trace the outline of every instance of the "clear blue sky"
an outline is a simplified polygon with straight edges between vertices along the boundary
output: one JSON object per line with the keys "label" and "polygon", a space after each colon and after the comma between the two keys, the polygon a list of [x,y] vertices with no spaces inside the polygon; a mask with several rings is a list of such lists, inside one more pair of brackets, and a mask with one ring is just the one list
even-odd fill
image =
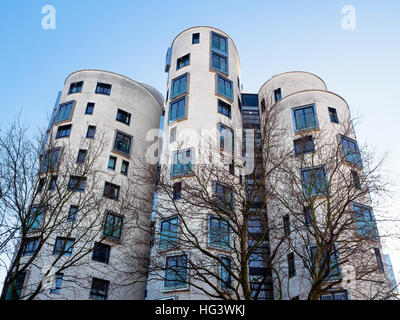
{"label": "clear blue sky", "polygon": [[[389,175],[395,182],[400,181],[400,144],[398,138],[400,107],[398,98],[400,67],[400,1],[331,0],[327,1],[294,0],[290,1],[249,0],[245,1],[233,0],[159,0],[136,1],[120,0],[107,1],[101,0],[2,0],[0,15],[0,92],[1,128],[22,109],[22,117],[32,128],[45,126],[58,91],[62,89],[64,80],[71,72],[85,68],[103,69],[123,74],[134,79],[151,85],[165,94],[166,75],[163,71],[166,51],[175,36],[181,31],[191,26],[208,25],[220,28],[230,35],[235,42],[240,54],[244,91],[256,93],[262,84],[273,75],[292,70],[304,70],[317,74],[325,80],[329,89],[343,96],[349,104],[354,115],[361,115],[361,124],[356,128],[359,142],[367,141],[381,152],[389,151],[389,159],[386,165]],[[42,30],[42,7],[48,3],[56,8],[56,30]],[[341,10],[344,5],[353,5],[356,10],[356,30],[346,30],[341,27],[342,16]],[[395,199],[387,203],[387,209],[394,214],[400,211],[399,194],[395,194]],[[395,270],[400,271],[400,252],[391,252]]]}

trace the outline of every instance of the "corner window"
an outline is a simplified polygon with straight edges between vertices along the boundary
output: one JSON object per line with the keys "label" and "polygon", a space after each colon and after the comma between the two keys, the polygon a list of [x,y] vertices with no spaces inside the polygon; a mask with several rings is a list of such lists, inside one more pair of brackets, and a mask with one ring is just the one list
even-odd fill
{"label": "corner window", "polygon": [[119,199],[120,187],[120,186],[107,182],[105,182],[104,193],[103,191],[103,196],[110,199],[117,200]]}
{"label": "corner window", "polygon": [[329,114],[330,118],[330,121],[333,123],[339,123],[339,122],[336,110],[335,108],[328,107]]}
{"label": "corner window", "polygon": [[177,247],[178,239],[179,221],[178,217],[173,217],[167,219],[161,220],[160,231],[160,235],[159,250],[165,250]]}
{"label": "corner window", "polygon": [[232,81],[229,80],[217,74],[217,93],[223,96],[232,101],[233,101],[233,86]]}
{"label": "corner window", "polygon": [[228,104],[224,102],[223,101],[218,99],[218,113],[220,113],[230,118],[231,118],[231,105]]}
{"label": "corner window", "polygon": [[114,145],[114,150],[118,151],[127,155],[129,155],[130,154],[132,137],[122,133],[122,132],[117,131],[115,138]]}
{"label": "corner window", "polygon": [[169,110],[169,121],[176,121],[182,119],[186,116],[186,106],[187,98],[185,97],[181,98],[183,99],[176,100],[170,103]]}
{"label": "corner window", "polygon": [[187,54],[177,59],[176,71],[177,70],[178,70],[190,64],[190,54]]}
{"label": "corner window", "polygon": [[59,105],[55,118],[54,123],[56,123],[66,121],[70,121],[72,117],[72,113],[74,105],[74,102],[72,101],[67,103]]}
{"label": "corner window", "polygon": [[87,178],[86,177],[76,176],[71,176],[67,187],[68,190],[76,192],[84,192],[86,187],[86,182]]}
{"label": "corner window", "polygon": [[185,74],[181,76],[172,80],[171,92],[170,97],[172,99],[176,97],[184,94],[187,93],[188,89],[188,85],[187,87],[188,81],[188,74]]}
{"label": "corner window", "polygon": [[359,167],[362,167],[362,162],[360,153],[357,141],[341,135],[340,137],[344,158],[346,161]]}
{"label": "corner window", "polygon": [[318,122],[315,106],[316,105],[310,105],[308,106],[300,107],[292,109],[292,113],[294,125],[294,128],[296,132],[303,130],[317,129],[319,127]]}
{"label": "corner window", "polygon": [[294,140],[294,146],[295,154],[296,156],[307,153],[314,152],[315,148],[314,143],[313,136],[309,135],[311,136],[307,136]]}
{"label": "corner window", "polygon": [[121,237],[122,232],[123,218],[110,212],[107,212],[104,230],[103,235],[114,239],[120,239]]}
{"label": "corner window", "polygon": [[68,94],[79,93],[82,91],[83,83],[83,81],[81,81],[79,82],[71,83]]}
{"label": "corner window", "polygon": [[183,150],[179,150],[174,152],[173,154],[172,173],[172,177],[177,177],[185,175],[190,173],[192,169],[192,150],[190,149],[187,149]]}
{"label": "corner window", "polygon": [[230,249],[230,228],[228,222],[224,220],[221,218],[210,215],[209,218],[209,235],[208,233],[209,239],[209,245],[215,247],[226,249]]}
{"label": "corner window", "polygon": [[120,109],[118,109],[117,113],[116,120],[125,124],[129,126],[130,124],[131,118],[131,114],[127,112]]}
{"label": "corner window", "polygon": [[200,33],[196,33],[192,34],[192,44],[198,44],[200,41]]}
{"label": "corner window", "polygon": [[65,125],[58,127],[58,129],[56,135],[56,139],[69,137],[71,132],[72,125],[70,123],[69,125]]}
{"label": "corner window", "polygon": [[93,139],[95,137],[96,127],[97,126],[90,126],[92,125],[88,126],[86,137],[86,138]]}
{"label": "corner window", "polygon": [[317,196],[325,196],[328,194],[329,190],[328,186],[328,182],[326,174],[325,165],[320,167],[316,167],[307,169],[303,169],[301,172],[303,188],[304,194],[306,198]]}
{"label": "corner window", "polygon": [[57,237],[56,240],[53,252],[54,255],[64,255],[69,256],[71,255],[73,251],[73,247],[75,243],[75,239],[71,238],[61,237]]}
{"label": "corner window", "polygon": [[188,265],[188,258],[186,254],[171,256],[166,257],[165,275],[164,288],[167,289],[179,289],[187,287]]}
{"label": "corner window", "polygon": [[107,84],[98,82],[97,84],[95,93],[98,94],[110,95],[111,91],[111,84]]}
{"label": "corner window", "polygon": [[86,107],[85,114],[90,115],[92,115],[94,111],[95,103],[88,102]]}
{"label": "corner window", "polygon": [[109,287],[109,281],[104,280],[95,278],[92,279],[92,284],[89,297],[92,299],[101,300],[107,300]]}
{"label": "corner window", "polygon": [[280,100],[281,100],[282,96],[281,92],[281,88],[277,88],[279,89],[275,89],[274,92],[274,101],[276,102]]}
{"label": "corner window", "polygon": [[102,243],[96,242],[95,242],[93,250],[92,259],[92,260],[104,263],[108,263],[109,261],[111,246]]}
{"label": "corner window", "polygon": [[211,67],[215,70],[219,71],[225,74],[228,74],[228,58],[225,56],[223,56],[214,52],[211,52]]}

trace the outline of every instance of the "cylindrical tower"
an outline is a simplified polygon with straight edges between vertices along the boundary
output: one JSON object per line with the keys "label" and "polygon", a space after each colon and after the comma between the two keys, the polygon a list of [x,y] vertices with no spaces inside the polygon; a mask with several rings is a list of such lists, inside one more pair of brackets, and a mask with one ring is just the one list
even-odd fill
{"label": "cylindrical tower", "polygon": [[[153,129],[158,130],[164,107],[164,101],[162,95],[149,86],[112,72],[96,70],[81,70],[71,74],[66,79],[58,107],[53,114],[41,175],[42,199],[54,199],[58,193],[66,196],[55,201],[62,208],[55,218],[55,209],[45,210],[33,235],[38,234],[44,223],[57,224],[39,254],[40,268],[29,269],[28,288],[42,279],[43,269],[50,266],[56,273],[56,280],[52,287],[43,291],[37,298],[45,299],[145,299],[145,271],[140,263],[146,260],[148,253],[150,233],[142,228],[150,227],[151,215],[151,201],[142,207],[139,216],[129,201],[135,197],[135,192],[141,195],[147,194],[149,199],[153,198],[154,186],[150,181],[133,185],[146,151],[146,134]],[[60,268],[75,258],[77,262],[71,262],[71,266],[59,272]],[[45,179],[46,175],[52,176],[49,183]]]}

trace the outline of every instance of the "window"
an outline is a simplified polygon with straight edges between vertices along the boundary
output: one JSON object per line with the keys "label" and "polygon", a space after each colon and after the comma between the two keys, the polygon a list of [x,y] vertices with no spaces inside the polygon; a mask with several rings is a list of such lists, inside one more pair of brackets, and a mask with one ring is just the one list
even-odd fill
{"label": "window", "polygon": [[232,81],[229,80],[217,74],[217,93],[223,96],[232,101],[233,101],[233,88]]}
{"label": "window", "polygon": [[330,118],[330,121],[333,123],[339,123],[339,122],[336,109],[334,108],[328,107],[329,114]]}
{"label": "window", "polygon": [[266,99],[262,99],[261,104],[261,112],[264,113],[266,109],[265,100]]}
{"label": "window", "polygon": [[99,300],[107,300],[109,285],[109,281],[104,280],[95,278],[93,278],[89,298]]}
{"label": "window", "polygon": [[40,178],[38,182],[37,190],[37,194],[38,193],[42,192],[44,186],[46,182],[46,178]]}
{"label": "window", "polygon": [[177,126],[176,126],[170,129],[170,140],[169,142],[171,143],[176,141],[176,136]]}
{"label": "window", "polygon": [[181,255],[171,256],[166,257],[165,279],[164,284],[164,289],[179,289],[187,287],[187,277],[188,273],[187,269],[188,259],[186,253]]}
{"label": "window", "polygon": [[178,70],[190,64],[190,54],[188,54],[184,55],[184,56],[177,59],[177,63],[176,70]]}
{"label": "window", "polygon": [[356,221],[357,231],[360,236],[368,238],[378,240],[378,233],[374,216],[371,208],[366,206],[355,204],[353,202],[353,207]]}
{"label": "window", "polygon": [[78,212],[78,206],[74,205],[71,205],[68,213],[67,222],[75,222],[77,218]]}
{"label": "window", "polygon": [[232,285],[231,268],[231,259],[228,257],[226,257],[222,256],[221,259],[222,262],[220,266],[221,278],[221,282],[220,284],[222,289],[227,290],[232,289]]}
{"label": "window", "polygon": [[50,293],[53,294],[60,294],[60,293],[62,286],[63,278],[64,274],[62,273],[56,273],[55,278],[54,288],[50,289]]}
{"label": "window", "polygon": [[105,224],[104,233],[103,231],[104,236],[109,237],[115,239],[119,239],[121,238],[123,219],[123,217],[114,214],[110,212],[107,212]]}
{"label": "window", "polygon": [[56,175],[52,175],[49,182],[48,187],[48,191],[50,191],[55,190],[57,186],[57,182],[58,176]]}
{"label": "window", "polygon": [[227,53],[228,52],[227,45],[227,38],[218,34],[214,32],[212,32],[212,42],[211,46],[212,50],[216,50],[223,53]]}
{"label": "window", "polygon": [[291,253],[287,255],[288,265],[288,272],[289,278],[291,278],[296,275],[295,264],[294,253]]}
{"label": "window", "polygon": [[54,255],[64,255],[69,256],[71,255],[73,251],[73,247],[75,242],[75,239],[72,238],[58,237],[57,236],[53,252]]}
{"label": "window", "polygon": [[231,118],[231,105],[230,105],[226,103],[221,100],[218,99],[218,112],[230,118]]}
{"label": "window", "polygon": [[320,167],[316,167],[308,169],[304,169],[301,171],[303,187],[304,194],[307,198],[317,196],[326,196],[329,191],[328,183],[326,174],[325,165]]}
{"label": "window", "polygon": [[56,123],[64,121],[70,121],[72,116],[73,106],[74,108],[74,102],[72,101],[67,103],[59,105],[55,118],[54,123]]}
{"label": "window", "polygon": [[71,130],[72,125],[71,124],[58,127],[56,135],[56,139],[68,137],[70,136]]}
{"label": "window", "polygon": [[211,65],[212,69],[219,71],[225,74],[228,74],[228,58],[219,54],[212,52],[211,55]]}
{"label": "window", "polygon": [[186,115],[186,105],[187,99],[188,98],[184,97],[181,99],[177,100],[170,103],[169,112],[169,121],[176,121],[181,119],[185,117]]}
{"label": "window", "polygon": [[200,33],[196,33],[192,34],[192,44],[198,44],[200,41]]}
{"label": "window", "polygon": [[107,168],[111,170],[115,170],[116,166],[117,158],[114,156],[110,156],[109,159],[108,163],[108,167]]}
{"label": "window", "polygon": [[281,100],[282,96],[281,92],[281,88],[277,88],[279,89],[275,89],[274,92],[274,101],[276,102],[280,100]]}
{"label": "window", "polygon": [[96,126],[89,125],[87,131],[86,138],[93,139],[95,137],[96,127]]}
{"label": "window", "polygon": [[88,102],[86,107],[85,114],[90,115],[92,115],[94,111],[95,103]]}
{"label": "window", "polygon": [[160,237],[159,250],[165,250],[170,249],[176,247],[178,240],[179,221],[178,217],[173,217],[167,219],[161,220],[160,229]]}
{"label": "window", "polygon": [[308,207],[304,207],[303,209],[305,221],[305,223],[307,226],[311,226],[313,224],[314,218],[313,213],[311,208],[307,206]]}
{"label": "window", "polygon": [[177,200],[181,199],[182,187],[182,182],[178,182],[173,184],[173,200]]}
{"label": "window", "polygon": [[15,279],[14,282],[14,291],[13,293],[12,286],[10,286],[8,287],[6,295],[5,300],[14,300],[14,293],[15,293],[18,298],[21,296],[22,291],[24,284],[26,275],[26,271],[22,271],[24,272],[19,273]]}
{"label": "window", "polygon": [[[321,259],[320,260],[320,268],[328,268],[329,273],[327,277],[328,278],[338,278],[340,277],[340,273],[339,258],[337,251],[336,244],[335,244],[333,249],[329,250],[326,250],[323,254]],[[314,245],[310,247],[310,256],[313,266],[315,265],[316,261],[317,246]]]}
{"label": "window", "polygon": [[187,87],[188,81],[188,75],[187,73],[173,80],[172,81],[172,85],[170,97],[172,99],[183,94],[187,93],[188,85]]}
{"label": "window", "polygon": [[68,94],[78,93],[82,91],[83,83],[83,81],[78,82],[72,83],[71,82],[70,88]]}
{"label": "window", "polygon": [[125,124],[129,126],[130,125],[131,115],[131,114],[127,112],[120,109],[118,109],[117,113],[116,120]]}
{"label": "window", "polygon": [[97,85],[95,93],[99,94],[110,95],[111,91],[111,85],[109,84],[102,83],[98,82]]}
{"label": "window", "polygon": [[23,256],[28,255],[32,255],[38,250],[39,242],[39,238],[37,237],[33,237],[31,238],[26,238],[23,246],[22,253]]}
{"label": "window", "polygon": [[101,243],[95,242],[93,250],[92,259],[92,260],[100,262],[107,263],[109,262],[110,253],[111,249],[111,246]]}
{"label": "window", "polygon": [[356,165],[357,166],[362,167],[362,163],[361,156],[359,150],[357,141],[354,140],[344,136],[340,136],[344,159],[352,164]]}
{"label": "window", "polygon": [[295,155],[297,156],[303,154],[309,153],[314,151],[315,149],[314,143],[313,136],[309,135],[311,136],[307,136],[294,140],[294,145]]}
{"label": "window", "polygon": [[187,149],[183,150],[174,151],[173,156],[172,173],[172,177],[177,177],[189,174],[191,172],[192,168],[192,150],[190,149]]}
{"label": "window", "polygon": [[314,129],[318,128],[318,121],[315,108],[315,105],[310,105],[308,106],[300,107],[292,109],[292,112],[294,124],[294,128],[296,132],[303,130]]}
{"label": "window", "polygon": [[83,164],[85,161],[87,154],[87,150],[81,149],[78,151],[77,162],[78,163]]}
{"label": "window", "polygon": [[233,154],[234,148],[234,137],[233,130],[230,128],[220,123],[219,122],[220,142],[220,149],[223,150],[227,151],[229,154]]}
{"label": "window", "polygon": [[84,192],[85,190],[87,177],[75,176],[71,176],[67,187],[68,190],[76,192]]}
{"label": "window", "polygon": [[382,259],[379,248],[374,248],[374,251],[377,263],[378,272],[383,273],[384,273],[384,268]]}
{"label": "window", "polygon": [[353,179],[353,181],[355,188],[359,189],[360,191],[362,188],[358,172],[354,170],[351,170],[351,174]]}
{"label": "window", "polygon": [[227,186],[216,181],[215,186],[215,193],[214,195],[215,199],[215,203],[219,210],[220,209],[230,212],[233,208],[234,204],[234,200],[232,187]]}
{"label": "window", "polygon": [[120,152],[125,154],[128,155],[130,154],[132,137],[122,133],[122,132],[117,131],[116,134],[114,143],[114,147],[113,149]]}
{"label": "window", "polygon": [[209,245],[215,247],[226,249],[230,249],[230,230],[228,222],[225,221],[221,218],[210,215],[209,218]]}
{"label": "window", "polygon": [[125,175],[126,176],[128,175],[129,163],[129,162],[124,160],[122,161],[121,170],[121,174]]}
{"label": "window", "polygon": [[120,186],[107,182],[105,182],[105,184],[103,196],[109,198],[109,199],[118,200],[119,196],[120,188]]}
{"label": "window", "polygon": [[46,152],[42,159],[40,171],[42,172],[49,171],[53,171],[57,169],[60,156],[61,152],[61,148],[56,148],[46,151]]}
{"label": "window", "polygon": [[287,236],[290,234],[290,222],[289,215],[285,215],[283,218],[283,225],[284,235]]}
{"label": "window", "polygon": [[320,300],[348,300],[348,295],[346,290],[343,291],[335,292],[321,295]]}

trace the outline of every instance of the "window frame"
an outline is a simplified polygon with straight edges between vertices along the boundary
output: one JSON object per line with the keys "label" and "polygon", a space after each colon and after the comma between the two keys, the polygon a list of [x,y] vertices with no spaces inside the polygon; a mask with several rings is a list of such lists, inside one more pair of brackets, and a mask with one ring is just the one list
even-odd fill
{"label": "window frame", "polygon": [[[311,153],[315,151],[315,146],[314,139],[313,135],[306,135],[308,136],[301,137],[293,140],[293,141],[295,156],[300,156],[306,154]],[[312,145],[312,148],[309,147]],[[305,140],[308,139],[307,141]]]}
{"label": "window frame", "polygon": [[[362,169],[363,167],[362,159],[360,151],[357,140],[350,138],[350,137],[339,134],[339,138],[341,149],[342,154],[343,156],[343,160],[349,164],[357,167]],[[356,151],[350,154],[346,154],[346,151],[343,143],[345,140],[347,144],[352,143],[355,147]],[[353,161],[348,159],[348,156],[357,157],[358,155],[358,161],[356,162]]]}
{"label": "window frame", "polygon": [[[69,138],[71,134],[72,128],[72,124],[68,124],[66,125],[62,125],[57,127],[57,131],[55,139],[58,139]],[[60,136],[60,132],[65,132],[65,131],[69,133],[68,134]],[[67,128],[69,129],[64,129]]]}
{"label": "window frame", "polygon": [[[176,66],[176,71],[177,71],[185,67],[190,65],[190,53],[188,53],[184,55],[178,58],[177,57]],[[187,63],[181,66],[179,65],[183,62],[181,61],[187,62]]]}
{"label": "window frame", "polygon": [[[234,101],[234,91],[233,82],[227,78],[218,73],[217,72],[215,76],[216,86],[216,95],[223,98],[229,100],[232,104]],[[224,92],[226,92],[226,83],[230,83],[231,87],[231,97],[230,95],[226,95],[226,93],[223,93],[219,91],[219,79],[222,79],[224,82]]]}
{"label": "window frame", "polygon": [[[106,213],[104,219],[103,234],[102,232],[103,237],[107,238],[108,239],[119,241],[122,239],[123,233],[123,229],[124,217],[111,211],[106,211]],[[106,233],[107,229],[107,226],[108,216],[112,216],[113,217],[112,222],[112,235]],[[114,235],[116,231],[116,226],[118,226],[118,222],[120,225],[116,233],[120,235],[118,236],[114,236]],[[116,222],[116,218],[120,220]]]}
{"label": "window frame", "polygon": [[[75,243],[75,238],[57,236],[55,241],[53,251],[53,255],[66,256],[71,256],[73,252],[73,250]],[[63,240],[64,242],[61,246],[60,250],[58,252],[58,248],[57,243],[62,242]],[[71,243],[72,241],[72,245],[70,245]]]}
{"label": "window frame", "polygon": [[[180,220],[177,215],[173,215],[173,216],[161,219],[160,218],[159,231],[159,235],[158,252],[162,252],[172,250],[177,248],[179,242]],[[167,229],[163,228],[164,224],[167,224]],[[172,230],[171,226],[176,228],[176,230]],[[176,220],[176,223],[170,222]]]}
{"label": "window frame", "polygon": [[[185,95],[172,101],[169,103],[168,116],[168,123],[174,123],[187,119],[188,109],[188,96]],[[171,119],[172,109],[172,107],[182,101],[183,100],[184,100],[184,104],[185,110],[184,114],[178,118]]]}
{"label": "window frame", "polygon": [[[69,180],[67,185],[67,189],[68,191],[77,192],[85,192],[87,180],[87,177],[78,176],[72,175],[70,175]],[[73,181],[75,180],[75,182],[73,185]],[[79,182],[79,186],[78,184]]]}
{"label": "window frame", "polygon": [[55,275],[55,279],[54,283],[55,287],[50,289],[49,293],[52,294],[60,294],[60,292],[62,288],[63,279],[64,275],[63,273],[56,273]]}
{"label": "window frame", "polygon": [[[131,113],[128,112],[119,108],[118,107],[116,117],[116,121],[118,121],[128,126],[130,126],[131,120]],[[127,121],[124,121],[117,116],[122,115],[124,117],[126,117]]]}
{"label": "window frame", "polygon": [[[130,135],[123,132],[119,130],[116,130],[115,132],[113,145],[112,146],[112,151],[115,152],[122,154],[122,155],[130,157],[130,155],[132,151],[133,140],[133,136]],[[129,138],[129,148],[128,152],[118,149],[114,146],[116,146],[117,139],[119,135],[121,135],[125,138]],[[123,140],[122,141],[123,143]]]}
{"label": "window frame", "polygon": [[[195,44],[199,44],[200,42],[200,33],[193,33],[192,36],[192,45]],[[194,41],[196,40],[197,42]]]}
{"label": "window frame", "polygon": [[[83,89],[83,87],[84,81],[79,81],[71,83],[70,82],[70,86],[68,91],[68,95],[77,93],[81,93]],[[79,85],[79,84],[81,85],[76,87],[79,88],[79,91],[76,91],[72,92],[73,86],[74,86],[75,89],[75,86],[74,85]]]}
{"label": "window frame", "polygon": [[[323,174],[326,184],[326,186],[324,190],[319,190],[319,186],[317,191],[316,192],[312,192],[311,197],[312,198],[322,198],[327,196],[330,192],[328,174],[327,172],[326,165],[321,165],[317,166],[311,167],[301,169],[301,180],[303,192],[304,196],[309,200],[308,191],[310,189],[310,185],[306,186],[305,184],[304,173],[308,171],[314,171],[313,176],[314,174],[313,179],[315,183],[315,171],[318,170],[322,169],[323,170]],[[316,187],[314,185],[311,191]]]}
{"label": "window frame", "polygon": [[[59,104],[57,108],[57,111],[54,118],[54,124],[58,124],[71,121],[74,113],[76,102],[75,100],[72,100],[67,102]],[[59,113],[60,115],[60,109],[63,107],[68,106],[71,105],[69,113],[69,117],[67,118],[58,119]]]}
{"label": "window frame", "polygon": [[328,107],[328,111],[331,124],[332,123],[340,124],[339,123],[339,121],[336,108],[330,107]]}
{"label": "window frame", "polygon": [[[121,186],[107,181],[105,181],[103,192],[103,197],[105,197],[105,198],[117,201],[119,200],[119,198]],[[113,187],[113,191],[114,189],[118,190],[117,195],[116,197],[112,196],[110,196],[106,191],[107,189],[107,192],[109,191],[107,187],[107,186],[112,187]]]}
{"label": "window frame", "polygon": [[276,88],[278,89],[274,89],[274,101],[275,103],[281,100],[282,98],[282,92],[281,88]]}
{"label": "window frame", "polygon": [[[184,149],[179,149],[172,152],[171,161],[172,159],[171,168],[171,176],[172,178],[176,178],[184,176],[192,175],[193,165],[194,153],[194,149],[192,148],[186,148]],[[190,153],[190,160],[187,164],[185,163],[180,163],[178,159],[180,153],[181,154],[186,153],[189,151]],[[174,167],[176,166],[178,162],[183,166],[189,166],[191,170],[186,170],[182,172],[175,173]],[[187,156],[188,155],[183,156],[186,158]],[[175,160],[176,158],[176,162],[175,164]]]}
{"label": "window frame", "polygon": [[[210,69],[223,74],[224,75],[229,76],[229,59],[228,55],[224,55],[216,51],[212,50],[210,52]],[[224,62],[226,69],[225,71],[221,68],[219,68],[213,65],[214,59],[214,55],[218,57],[218,61],[220,66],[221,67],[221,59],[226,61],[224,61]]]}
{"label": "window frame", "polygon": [[[86,134],[86,139],[94,139],[95,137],[97,126],[92,125],[88,125],[88,126]],[[92,132],[93,130],[93,135],[89,135],[89,132]]]}
{"label": "window frame", "polygon": [[[85,110],[85,115],[93,115],[95,106],[95,103],[93,102],[87,102]],[[92,109],[89,109],[89,105],[90,107]],[[91,110],[91,112],[89,112],[87,111]]]}
{"label": "window frame", "polygon": [[[163,286],[163,292],[177,291],[188,290],[189,288],[189,269],[189,260],[190,258],[188,253],[184,253],[180,254],[174,253],[175,254],[170,254],[165,256],[165,268]],[[176,258],[178,257],[182,257],[185,256],[186,263],[184,267],[186,278],[185,276],[185,280],[167,280],[168,276],[167,277],[168,265],[168,259]],[[166,286],[166,281],[173,281],[177,282],[178,281],[183,283],[182,285]]]}
{"label": "window frame", "polygon": [[[178,76],[171,80],[170,99],[171,101],[179,98],[188,94],[189,92],[189,73],[187,72],[183,74]],[[185,91],[179,91],[176,93],[174,93],[174,85],[180,80],[184,78],[186,78],[186,87]],[[179,88],[181,85],[182,84],[179,84]]]}
{"label": "window frame", "polygon": [[[109,263],[109,261],[111,253],[111,246],[104,243],[99,242],[95,242],[93,247],[92,256],[91,260],[107,264]],[[104,247],[102,248],[107,250],[106,251],[105,258],[103,259],[99,258],[100,254],[94,254],[96,253],[96,249],[100,248],[98,247]]]}
{"label": "window frame", "polygon": [[[231,251],[232,247],[232,233],[231,228],[229,223],[222,218],[209,213],[207,221],[208,226],[207,231],[207,236],[208,240],[207,243],[208,247],[227,251]],[[213,231],[212,225],[212,221],[217,221],[218,227]],[[226,237],[228,239],[223,239]]]}
{"label": "window frame", "polygon": [[[99,82],[97,82],[95,92],[95,94],[100,94],[109,96],[111,95],[112,85],[107,83]],[[108,92],[105,92],[105,86],[107,86],[107,88]],[[101,90],[99,89],[100,87],[101,89]]]}
{"label": "window frame", "polygon": [[[231,119],[232,117],[232,108],[231,104],[229,104],[220,99],[216,99],[218,100],[217,105],[217,112]],[[220,111],[225,109],[224,108],[228,110],[228,114],[226,114],[223,112]],[[220,105],[221,104],[223,105]]]}
{"label": "window frame", "polygon": [[[108,298],[109,291],[110,287],[110,281],[94,277],[93,276],[89,297],[89,299],[100,300],[107,300]],[[105,285],[105,287],[104,294],[98,294],[99,290],[93,288],[95,281],[97,281],[103,285]]]}
{"label": "window frame", "polygon": [[[303,131],[314,130],[318,130],[319,128],[319,123],[317,111],[315,102],[311,104],[309,104],[292,108],[291,110],[292,116],[293,126],[295,133],[298,133]],[[298,128],[296,122],[296,115],[295,117],[296,111],[306,109],[311,107],[313,108],[314,120],[314,125],[312,126],[308,126],[304,128]]]}

